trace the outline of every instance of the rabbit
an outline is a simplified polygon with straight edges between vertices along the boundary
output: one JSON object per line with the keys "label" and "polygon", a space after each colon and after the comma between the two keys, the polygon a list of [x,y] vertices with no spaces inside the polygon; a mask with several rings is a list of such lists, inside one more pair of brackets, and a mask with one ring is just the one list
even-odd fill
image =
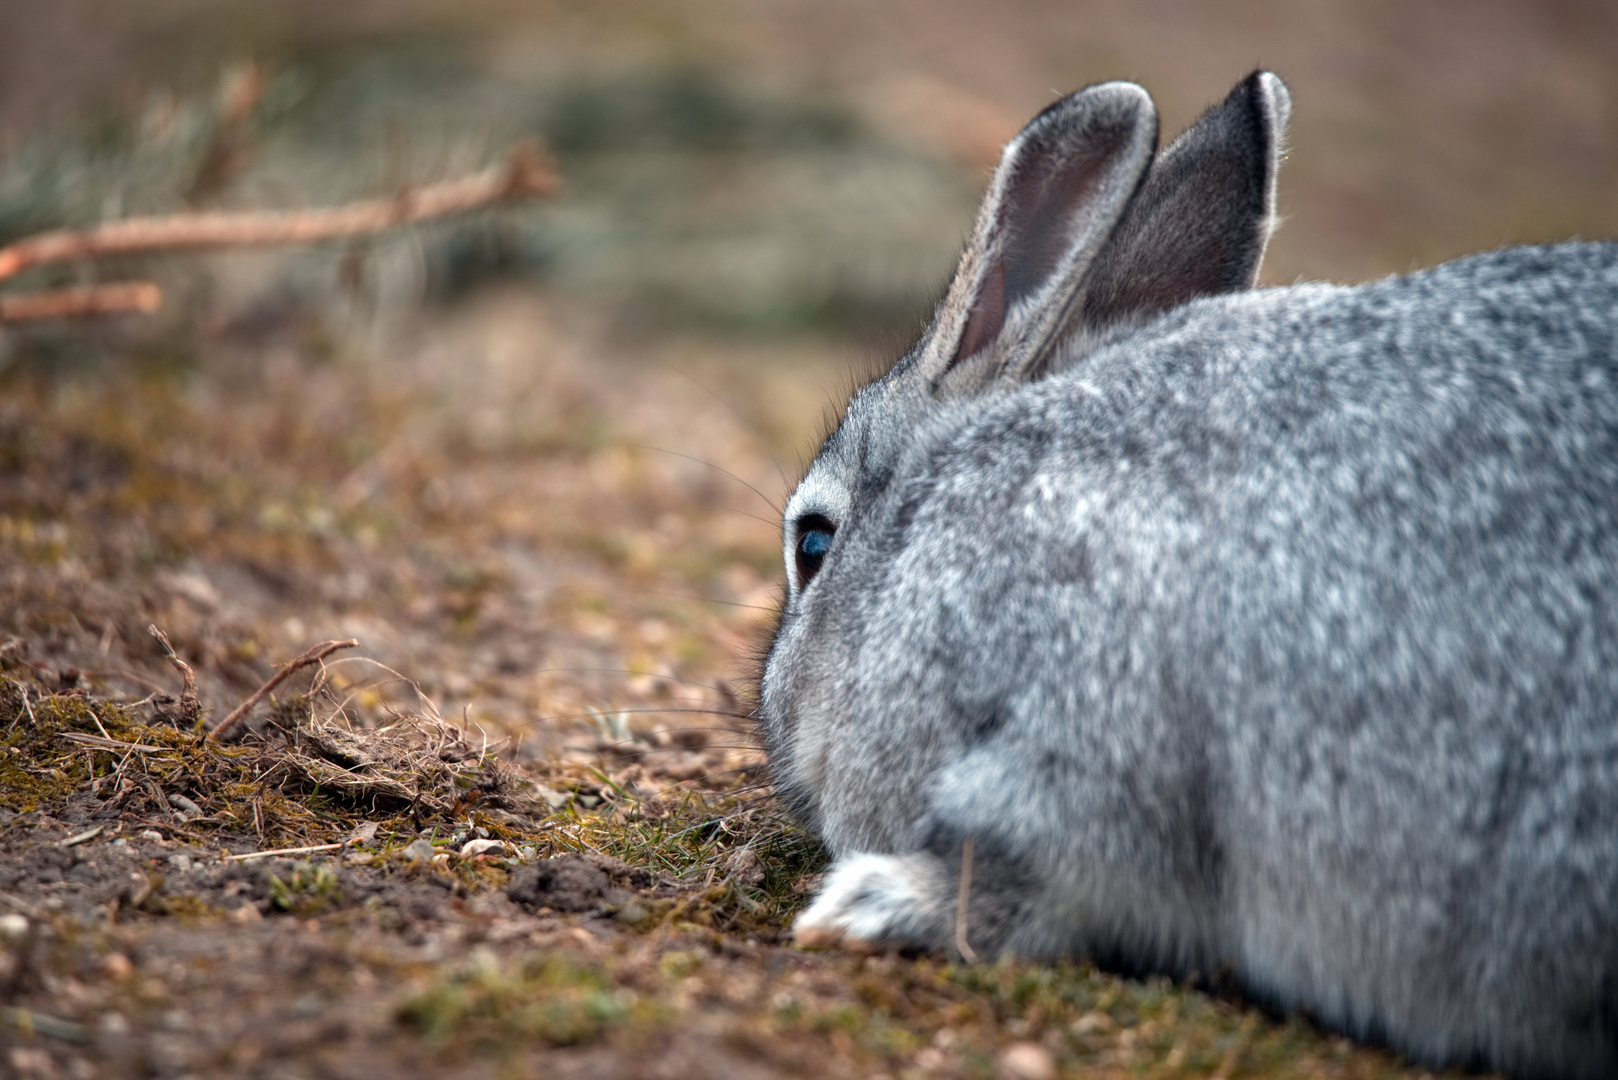
{"label": "rabbit", "polygon": [[1427,1062],[1499,1069],[1524,1077],[1618,1077],[1618,243],[1504,249],[1366,285],[1253,288],[1270,232],[1290,94],[1276,75],[1256,71],[1159,155],[1153,101],[1131,82],[1097,84],[1050,105],[1007,146],[953,280],[917,346],[854,396],[784,508],[785,599],[759,684],[758,720],[777,793],[832,856],[819,893],[794,924],[800,942],[1090,959],[1126,973],[1225,974],[1249,999]]}

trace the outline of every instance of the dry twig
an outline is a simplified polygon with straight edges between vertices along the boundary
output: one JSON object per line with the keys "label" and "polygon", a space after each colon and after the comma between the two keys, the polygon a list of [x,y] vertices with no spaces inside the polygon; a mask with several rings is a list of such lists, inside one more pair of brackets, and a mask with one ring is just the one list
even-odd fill
{"label": "dry twig", "polygon": [[225,861],[244,861],[274,856],[314,853],[342,849],[350,842],[346,840],[338,843],[279,849],[245,853],[227,856]]}
{"label": "dry twig", "polygon": [[45,319],[128,313],[151,314],[162,305],[162,292],[155,284],[144,282],[125,282],[105,285],[35,292],[13,297],[0,297],[0,323]]}
{"label": "dry twig", "polygon": [[185,213],[124,219],[83,230],[56,230],[28,237],[0,250],[0,281],[44,263],[153,251],[307,243],[363,234],[464,212],[511,199],[549,195],[559,187],[558,178],[540,151],[532,143],[519,143],[503,164],[478,174],[403,191],[394,197],[361,201],[337,207],[316,210]]}
{"label": "dry twig", "polygon": [[193,669],[177,655],[166,634],[153,624],[149,624],[148,631],[159,643],[167,658],[182,674],[183,686],[180,702],[181,717],[186,726],[194,726],[200,721],[201,713],[200,700],[197,693],[195,675]]}
{"label": "dry twig", "polygon": [[146,745],[109,738],[103,738],[79,732],[59,732],[57,737],[87,747],[111,751],[169,752],[173,748]]}
{"label": "dry twig", "polygon": [[[560,180],[548,159],[534,143],[522,142],[513,147],[502,164],[474,175],[403,190],[391,198],[370,199],[330,208],[295,211],[206,212],[130,218],[80,230],[55,230],[24,238],[0,250],[0,282],[38,265],[115,255],[166,251],[313,243],[376,232],[524,198],[549,196],[560,188]],[[127,311],[153,312],[161,303],[162,292],[152,283],[132,282],[80,289],[35,293],[0,300],[0,322]]]}
{"label": "dry twig", "polygon": [[973,837],[967,837],[963,842],[959,891],[954,931],[955,945],[963,960],[968,964],[977,964],[978,957],[969,944],[967,931],[968,925],[969,901],[972,876],[975,844]]}
{"label": "dry twig", "polygon": [[211,729],[208,734],[210,739],[221,739],[227,736],[258,702],[271,692],[293,672],[307,666],[318,663],[337,650],[359,646],[359,641],[353,638],[340,641],[330,640],[314,645],[285,665],[258,689]]}

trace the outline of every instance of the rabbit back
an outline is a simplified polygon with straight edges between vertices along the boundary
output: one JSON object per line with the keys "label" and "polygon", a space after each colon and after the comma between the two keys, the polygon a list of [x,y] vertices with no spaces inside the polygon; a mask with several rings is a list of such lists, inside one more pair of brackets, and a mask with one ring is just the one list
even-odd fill
{"label": "rabbit back", "polygon": [[[1414,1031],[1518,1032],[1527,1025],[1566,1041],[1581,1009],[1609,1055],[1618,1036],[1618,340],[1618,245],[1505,251],[1354,291],[1313,286],[1197,302],[1063,375],[1004,398],[905,461],[891,490],[890,569],[862,606],[883,630],[854,655],[854,714],[885,735],[895,689],[927,684],[958,744],[937,767],[906,842],[950,850],[968,835],[1031,881],[1053,882],[1050,923],[1025,922],[1018,951],[1132,953],[1152,968],[1215,964],[1236,956],[1250,990],[1369,1033],[1397,1015]],[[1074,879],[1109,864],[1138,886],[1111,900],[1113,923],[1096,919],[1095,885]],[[1430,1056],[1450,1057],[1440,1033]]]}
{"label": "rabbit back", "polygon": [[1132,969],[1210,972],[1233,962],[1248,993],[1364,1036],[1386,1035],[1427,1059],[1522,1063],[1553,1046],[1574,1061],[1618,1063],[1618,245],[1506,250],[1359,289],[1306,286],[1199,301],[1087,359],[1083,367],[939,420],[912,443],[878,501],[846,526],[847,558],[823,582],[852,596],[830,625],[840,642],[841,725],[826,758],[819,821],[833,851],[931,851],[957,876],[963,838],[975,838],[979,880],[997,881],[972,922],[979,949],[1039,955],[1089,954]]}

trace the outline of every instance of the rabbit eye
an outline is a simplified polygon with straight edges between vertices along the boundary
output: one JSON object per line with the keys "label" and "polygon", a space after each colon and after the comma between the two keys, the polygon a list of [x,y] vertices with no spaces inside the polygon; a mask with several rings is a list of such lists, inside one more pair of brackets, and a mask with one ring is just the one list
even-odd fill
{"label": "rabbit eye", "polygon": [[806,586],[817,572],[831,546],[836,527],[828,520],[818,515],[808,515],[798,520],[798,537],[795,554],[795,560],[801,587]]}

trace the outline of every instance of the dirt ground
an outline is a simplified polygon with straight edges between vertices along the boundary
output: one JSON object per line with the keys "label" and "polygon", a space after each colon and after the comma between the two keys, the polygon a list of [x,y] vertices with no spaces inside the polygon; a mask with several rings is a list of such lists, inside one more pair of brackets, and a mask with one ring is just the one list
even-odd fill
{"label": "dirt ground", "polygon": [[[1184,986],[1059,965],[801,949],[787,932],[824,866],[818,847],[776,807],[747,712],[781,586],[777,507],[855,381],[898,353],[944,278],[996,147],[1058,87],[1126,75],[1149,83],[1173,129],[1258,62],[1280,68],[1295,88],[1295,144],[1268,278],[1361,277],[1508,241],[1618,232],[1611,5],[1480,3],[1462,20],[1407,5],[1318,3],[1267,22],[1248,4],[924,5],[633,3],[608,18],[578,5],[434,4],[286,5],[278,18],[225,18],[223,4],[163,2],[138,17],[89,1],[0,7],[0,245],[31,230],[143,210],[331,201],[474,166],[522,134],[548,141],[570,186],[555,203],[345,249],[145,260],[38,275],[6,289],[149,275],[170,297],[156,318],[0,329],[0,1077],[311,1077],[1417,1077],[1418,1068],[1222,993],[1217,972]],[[226,131],[215,91],[246,56],[269,72],[261,123]],[[281,683],[224,742],[202,735],[306,648],[357,639]],[[194,700],[149,626],[161,630],[196,680]]]}

